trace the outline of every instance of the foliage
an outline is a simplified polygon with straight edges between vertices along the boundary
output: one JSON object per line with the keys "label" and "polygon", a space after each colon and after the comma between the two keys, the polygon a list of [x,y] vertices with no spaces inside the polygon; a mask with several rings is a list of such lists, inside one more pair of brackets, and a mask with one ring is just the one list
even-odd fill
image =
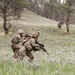
{"label": "foliage", "polygon": [[5,34],[8,34],[10,27],[11,27],[9,23],[8,25],[9,20],[12,20],[10,19],[16,17],[14,18],[19,19],[21,17],[21,13],[24,7],[25,7],[25,3],[27,7],[28,3],[27,5],[25,1],[27,0],[0,0],[0,17],[4,18],[3,19],[3,27],[5,31]]}

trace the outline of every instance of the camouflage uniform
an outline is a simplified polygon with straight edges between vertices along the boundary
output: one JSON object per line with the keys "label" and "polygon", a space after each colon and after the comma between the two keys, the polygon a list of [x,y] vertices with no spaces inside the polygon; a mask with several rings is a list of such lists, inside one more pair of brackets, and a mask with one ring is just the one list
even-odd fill
{"label": "camouflage uniform", "polygon": [[61,21],[58,23],[58,28],[61,29],[61,26],[65,23]]}
{"label": "camouflage uniform", "polygon": [[[21,58],[22,60],[25,55],[29,57],[29,61],[31,61],[35,58],[34,57],[31,51],[33,50],[37,50],[35,51],[39,50],[39,45],[36,44],[36,39],[34,37],[30,38],[32,37],[25,39],[24,42],[23,46],[20,51],[21,55],[20,60]],[[36,37],[37,37],[37,36],[36,35]]]}
{"label": "camouflage uniform", "polygon": [[19,29],[18,34],[15,34],[12,38],[11,40],[12,44],[11,42],[11,47],[14,53],[14,58],[18,58],[20,47],[18,45],[22,40],[22,35],[23,31],[21,30],[20,30]]}

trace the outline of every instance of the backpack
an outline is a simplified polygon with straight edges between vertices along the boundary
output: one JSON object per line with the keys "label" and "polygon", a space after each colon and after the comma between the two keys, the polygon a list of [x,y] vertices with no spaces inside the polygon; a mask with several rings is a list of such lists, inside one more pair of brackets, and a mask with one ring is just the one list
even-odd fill
{"label": "backpack", "polygon": [[15,36],[18,34],[14,34],[11,39],[11,42],[17,44],[19,43],[19,39]]}

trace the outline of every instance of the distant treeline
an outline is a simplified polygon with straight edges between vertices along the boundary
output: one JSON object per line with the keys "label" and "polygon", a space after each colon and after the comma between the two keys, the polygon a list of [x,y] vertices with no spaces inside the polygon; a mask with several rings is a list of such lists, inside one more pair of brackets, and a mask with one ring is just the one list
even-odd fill
{"label": "distant treeline", "polygon": [[58,21],[66,21],[68,15],[70,14],[69,18],[70,16],[70,23],[74,23],[74,19],[73,21],[74,17],[74,14],[71,14],[75,12],[74,11],[75,6],[74,8],[75,4],[75,0],[62,0],[64,1],[60,0],[27,0],[27,4],[28,3],[26,8],[31,11],[38,14],[39,15],[52,19]]}
{"label": "distant treeline", "polygon": [[9,32],[10,26],[11,28],[10,20],[13,19],[19,19],[21,16],[21,14],[24,9],[25,8],[33,12],[38,14],[39,15],[46,17],[53,20],[65,22],[68,34],[69,32],[69,25],[72,23],[74,23],[74,20],[75,16],[74,18],[75,4],[75,0],[0,0],[0,16],[3,20],[3,26],[5,33],[6,36]]}

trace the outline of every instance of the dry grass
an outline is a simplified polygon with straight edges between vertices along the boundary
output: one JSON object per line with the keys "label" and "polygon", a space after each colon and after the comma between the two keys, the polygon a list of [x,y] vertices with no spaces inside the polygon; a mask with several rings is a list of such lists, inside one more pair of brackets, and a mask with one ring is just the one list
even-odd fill
{"label": "dry grass", "polygon": [[[4,37],[2,26],[0,26],[0,75],[75,75],[75,70],[74,72],[75,66],[75,28],[74,26],[70,26],[70,29],[71,33],[69,34],[66,33],[66,29],[65,26],[63,26],[61,31],[59,31],[57,27],[54,25],[57,25],[57,22],[50,20],[46,19],[39,16],[37,18],[37,15],[31,12],[27,11],[26,10],[24,17],[22,17],[20,22],[18,21],[14,24],[10,30],[10,34],[9,37]],[[10,39],[12,36],[12,35],[16,33],[19,29],[23,29],[24,31],[30,35],[34,32],[40,31],[40,35],[38,41],[44,44],[45,45],[45,49],[49,52],[49,56],[45,53],[41,51],[39,52],[35,52],[35,53],[33,52],[35,58],[33,63],[29,63],[27,62],[28,58],[26,56],[23,61],[14,63],[11,62],[13,62],[13,58],[12,57],[13,53],[10,46]],[[23,23],[24,22],[24,24],[20,24],[21,23]],[[27,23],[30,22],[29,24]],[[38,18],[40,17],[40,19]],[[23,21],[25,20],[25,22]],[[31,15],[28,15],[29,14]],[[35,21],[34,20],[35,18]],[[19,26],[18,24],[19,23]],[[35,23],[35,26],[34,24]]]}
{"label": "dry grass", "polygon": [[47,75],[74,75],[75,73],[74,71],[75,67],[75,49],[74,51],[75,47],[75,31],[74,27],[71,27],[71,33],[69,34],[65,33],[65,28],[64,26],[61,32],[58,31],[58,28],[51,26],[46,27],[44,26],[35,26],[29,27],[31,26],[27,26],[19,25],[21,26],[16,26],[12,28],[11,27],[11,31],[13,35],[18,29],[24,29],[25,33],[27,33],[31,35],[34,32],[39,31],[40,33],[39,40],[38,38],[39,42],[40,42],[44,44],[46,49],[49,53],[49,56],[45,53],[41,51],[42,52],[38,52],[34,53],[33,51],[33,53],[35,57],[33,64],[31,64],[27,62],[28,58],[26,56],[22,62],[20,62],[12,63],[13,59],[12,60],[12,55],[13,53],[10,47],[10,39],[12,35],[8,37],[0,37],[0,60],[1,58],[0,64],[1,68],[0,66],[0,75],[42,75],[40,74]]}

